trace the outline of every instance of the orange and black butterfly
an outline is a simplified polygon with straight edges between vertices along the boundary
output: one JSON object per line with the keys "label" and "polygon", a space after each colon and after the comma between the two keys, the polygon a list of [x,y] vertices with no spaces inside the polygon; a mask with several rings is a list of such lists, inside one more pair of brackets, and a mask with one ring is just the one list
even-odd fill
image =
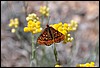
{"label": "orange and black butterfly", "polygon": [[39,37],[38,36],[37,42],[38,44],[43,45],[49,46],[54,43],[58,43],[62,41],[63,41],[65,36],[60,32],[54,29],[54,28],[49,26],[48,24],[47,26]]}

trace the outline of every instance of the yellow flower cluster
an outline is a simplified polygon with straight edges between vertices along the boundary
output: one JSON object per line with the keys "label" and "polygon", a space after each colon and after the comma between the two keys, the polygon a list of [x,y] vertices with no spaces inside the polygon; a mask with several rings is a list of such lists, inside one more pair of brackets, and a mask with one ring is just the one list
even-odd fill
{"label": "yellow flower cluster", "polygon": [[49,16],[49,8],[46,6],[40,6],[40,13],[45,16]]}
{"label": "yellow flower cluster", "polygon": [[78,67],[96,67],[94,62],[89,62],[91,63],[81,64],[75,65]]}
{"label": "yellow flower cluster", "polygon": [[[66,35],[67,33],[66,29],[67,29],[68,25],[69,24],[65,23],[64,24],[63,26],[62,22],[57,23],[59,24],[57,24],[51,25],[53,24],[49,25],[63,34]],[[66,24],[66,27],[65,26]]]}
{"label": "yellow flower cluster", "polygon": [[68,30],[67,28],[68,32],[70,31],[73,31],[77,29],[78,25],[78,23],[76,21],[72,20],[69,22],[72,24],[68,24]]}
{"label": "yellow flower cluster", "polygon": [[78,25],[76,21],[73,20],[72,19],[70,24],[64,23],[63,25],[62,22],[60,22],[57,24],[51,25],[53,24],[49,25],[63,34],[65,35],[64,43],[70,42],[73,41],[73,37],[70,36],[70,34],[68,34],[68,32],[76,30],[76,29]]}
{"label": "yellow flower cluster", "polygon": [[14,18],[16,19],[10,19],[10,22],[8,26],[13,29],[10,30],[12,31],[10,32],[14,33],[16,32],[16,27],[17,29],[19,25],[19,21],[18,18]]}
{"label": "yellow flower cluster", "polygon": [[[24,32],[30,32],[34,34],[39,32],[41,32],[42,28],[40,27],[40,21],[39,20],[38,17],[36,17],[36,14],[32,14],[32,15],[30,15],[29,17],[26,18],[27,21],[28,21],[27,27],[24,27]],[[35,16],[34,16],[35,15]],[[33,16],[33,17],[32,16]],[[35,18],[34,18],[35,17]]]}
{"label": "yellow flower cluster", "polygon": [[56,63],[55,67],[63,67],[61,65],[57,64]]}
{"label": "yellow flower cluster", "polygon": [[32,20],[34,22],[35,22],[39,21],[39,17],[36,17],[38,16],[34,13],[30,14],[29,14],[27,18],[26,16],[26,19],[27,21]]}
{"label": "yellow flower cluster", "polygon": [[66,33],[65,38],[63,42],[64,43],[71,42],[75,39],[69,35],[71,34],[67,34]]}

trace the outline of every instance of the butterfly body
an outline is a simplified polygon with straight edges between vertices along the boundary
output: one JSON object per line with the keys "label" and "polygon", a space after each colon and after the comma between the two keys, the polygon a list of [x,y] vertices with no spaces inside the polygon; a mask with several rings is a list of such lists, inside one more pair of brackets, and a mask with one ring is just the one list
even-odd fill
{"label": "butterfly body", "polygon": [[62,41],[62,39],[63,41],[65,36],[63,34],[56,30],[52,27],[51,28],[48,24],[47,26],[44,30],[42,34],[39,36],[37,40],[38,44],[43,45],[49,46],[54,43],[58,43]]}

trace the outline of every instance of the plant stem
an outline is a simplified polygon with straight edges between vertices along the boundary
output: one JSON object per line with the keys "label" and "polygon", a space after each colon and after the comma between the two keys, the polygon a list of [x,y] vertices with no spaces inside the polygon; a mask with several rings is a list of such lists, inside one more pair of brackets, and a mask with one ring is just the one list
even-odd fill
{"label": "plant stem", "polygon": [[41,18],[42,25],[43,27],[44,23],[44,15],[42,15],[42,20]]}
{"label": "plant stem", "polygon": [[25,1],[23,1],[25,12],[25,16],[27,16],[27,11],[28,3]]}
{"label": "plant stem", "polygon": [[34,49],[35,51],[34,40],[34,35],[32,35],[32,60],[35,56],[35,55],[34,51],[35,53]]}
{"label": "plant stem", "polygon": [[30,67],[32,67],[32,64],[35,57],[35,51],[34,40],[34,35],[32,33],[31,37],[32,35],[32,51],[31,58],[30,62],[31,60]]}
{"label": "plant stem", "polygon": [[20,39],[21,41],[21,38],[19,34],[18,33],[19,29],[17,27],[16,32],[16,34],[19,40]]}
{"label": "plant stem", "polygon": [[46,1],[46,5],[48,8],[48,1]]}
{"label": "plant stem", "polygon": [[58,62],[57,51],[55,46],[55,42],[54,44],[54,48],[53,46],[54,52],[54,57],[55,55],[56,64]]}

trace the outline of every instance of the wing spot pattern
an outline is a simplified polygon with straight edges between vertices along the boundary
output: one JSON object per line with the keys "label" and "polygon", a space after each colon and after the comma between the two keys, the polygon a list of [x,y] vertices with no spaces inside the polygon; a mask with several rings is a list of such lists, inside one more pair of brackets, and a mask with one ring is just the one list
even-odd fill
{"label": "wing spot pattern", "polygon": [[[60,42],[64,39],[64,35],[58,31],[51,27],[49,27],[45,28],[45,29],[41,35],[40,34],[40,38],[39,36],[37,41],[40,45],[44,45],[49,46],[55,42],[56,43]],[[52,36],[51,35],[53,35],[53,39]],[[53,40],[54,37],[54,42]],[[49,29],[51,30],[48,30]]]}

